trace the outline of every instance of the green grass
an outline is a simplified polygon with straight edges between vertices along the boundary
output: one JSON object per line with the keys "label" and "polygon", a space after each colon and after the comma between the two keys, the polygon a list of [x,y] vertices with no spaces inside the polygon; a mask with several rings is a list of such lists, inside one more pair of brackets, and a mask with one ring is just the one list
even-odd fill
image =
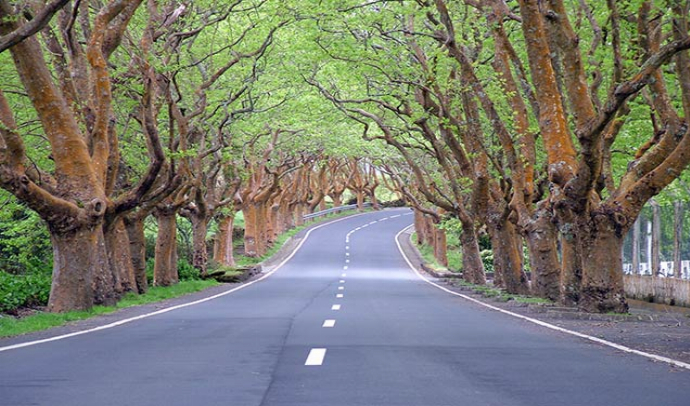
{"label": "green grass", "polygon": [[462,263],[462,257],[459,250],[453,250],[449,249],[447,253],[448,263],[448,267],[444,266],[438,262],[433,253],[432,247],[426,244],[418,245],[416,241],[416,233],[411,234],[411,240],[420,253],[426,265],[438,270],[456,272],[460,272]]}
{"label": "green grass", "polygon": [[0,337],[9,337],[43,330],[53,327],[64,325],[70,322],[86,319],[99,315],[111,313],[124,308],[157,302],[200,291],[218,284],[215,280],[187,280],[168,287],[152,287],[146,294],[140,295],[129,293],[115,306],[97,306],[87,311],[75,311],[63,313],[53,313],[41,312],[21,318],[6,316],[0,318]]}

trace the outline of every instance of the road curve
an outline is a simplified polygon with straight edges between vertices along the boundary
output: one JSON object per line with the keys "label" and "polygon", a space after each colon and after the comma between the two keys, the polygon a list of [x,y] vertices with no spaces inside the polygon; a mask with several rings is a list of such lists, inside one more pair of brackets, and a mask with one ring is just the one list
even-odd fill
{"label": "road curve", "polygon": [[0,353],[0,406],[48,405],[53,406],[146,405],[337,406],[580,405],[688,405],[690,373],[534,325],[482,307],[441,291],[418,279],[401,257],[393,237],[412,222],[409,209],[394,209],[351,217],[314,230],[294,257],[272,276],[240,291],[206,302],[109,329]]}

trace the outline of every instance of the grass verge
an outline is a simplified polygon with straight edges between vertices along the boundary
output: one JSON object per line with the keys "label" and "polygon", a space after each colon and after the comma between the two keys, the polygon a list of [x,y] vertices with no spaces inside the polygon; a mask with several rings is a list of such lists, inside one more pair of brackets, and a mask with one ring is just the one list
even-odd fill
{"label": "grass verge", "polygon": [[181,296],[200,291],[219,284],[214,280],[187,280],[168,287],[152,287],[146,294],[138,295],[132,293],[126,294],[116,306],[97,306],[87,311],[75,311],[63,313],[57,313],[39,312],[35,314],[20,318],[9,316],[3,316],[0,320],[0,337],[10,337],[43,330],[62,325],[73,321],[77,321],[104,314],[111,313],[124,308],[152,303]]}

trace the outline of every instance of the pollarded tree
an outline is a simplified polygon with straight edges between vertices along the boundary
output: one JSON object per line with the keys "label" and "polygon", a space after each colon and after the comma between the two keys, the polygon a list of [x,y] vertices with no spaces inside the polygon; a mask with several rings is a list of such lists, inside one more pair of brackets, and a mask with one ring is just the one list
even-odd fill
{"label": "pollarded tree", "polygon": [[[551,195],[565,244],[564,256],[579,273],[565,274],[566,293],[583,308],[593,311],[627,311],[627,305],[623,292],[621,250],[624,236],[646,202],[679,176],[690,160],[690,130],[686,120],[690,113],[690,78],[687,74],[689,67],[688,2],[674,1],[667,5],[643,0],[637,8],[608,0],[607,23],[611,38],[609,42],[595,41],[593,47],[613,60],[613,66],[607,73],[598,65],[589,73],[580,49],[581,35],[571,25],[566,4],[559,0],[544,2],[520,0],[521,27],[527,50],[532,81],[536,90],[541,136],[548,158]],[[635,160],[628,165],[626,173],[620,179],[611,179],[610,160],[612,147],[625,131],[625,119],[642,91],[645,100],[641,104],[648,104],[653,126],[650,130],[650,141],[639,147]],[[597,29],[596,19],[591,17],[591,25]],[[592,14],[585,1],[584,12]],[[677,94],[678,102],[674,103],[672,94]],[[571,114],[573,126],[568,125]],[[602,90],[602,83],[609,85]]]}
{"label": "pollarded tree", "polygon": [[[111,196],[119,168],[117,127],[113,124],[112,90],[108,61],[119,45],[128,24],[142,1],[113,1],[99,6],[95,15],[91,15],[91,2],[82,2],[79,9],[62,11],[56,28],[63,38],[60,43],[49,28],[44,28],[46,48],[57,55],[51,66],[44,58],[44,48],[34,33],[9,48],[16,73],[49,144],[53,168],[39,168],[28,165],[24,137],[15,120],[15,113],[4,95],[0,96],[0,119],[3,125],[0,129],[4,153],[2,157],[2,185],[39,214],[48,223],[54,252],[54,270],[49,309],[55,311],[90,308],[95,303],[112,303],[117,299],[114,272],[108,259],[105,233],[113,231],[103,226],[135,206],[152,186],[163,162],[162,154],[156,156],[138,184],[119,196]],[[35,24],[24,19],[31,11],[13,7],[3,0],[0,4],[0,34],[7,39]],[[152,145],[158,144],[155,134],[145,133]],[[56,45],[67,46],[70,52],[60,53]],[[36,15],[43,15],[44,10],[37,10]],[[76,16],[81,24],[74,24]]]}

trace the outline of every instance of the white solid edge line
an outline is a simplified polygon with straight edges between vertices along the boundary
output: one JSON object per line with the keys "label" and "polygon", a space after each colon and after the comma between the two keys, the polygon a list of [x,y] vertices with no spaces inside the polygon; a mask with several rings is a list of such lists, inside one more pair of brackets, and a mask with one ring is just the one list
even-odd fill
{"label": "white solid edge line", "polygon": [[324,348],[314,348],[310,350],[310,351],[304,365],[307,366],[318,366],[322,365],[327,350]]}
{"label": "white solid edge line", "polygon": [[629,353],[639,355],[657,361],[663,362],[690,370],[690,364],[670,358],[637,350],[609,341],[567,329],[536,319],[522,315],[494,306],[460,293],[448,289],[429,280],[416,269],[404,252],[399,241],[400,235],[415,225],[409,225],[400,231],[395,237],[395,241],[399,251],[411,270],[421,279],[425,282],[441,290],[493,310],[557,331],[579,337]]}
{"label": "white solid edge line", "polygon": [[162,309],[157,311],[126,319],[90,329],[75,332],[44,339],[15,344],[3,347],[0,347],[0,352],[12,350],[55,341],[112,328],[122,325],[179,309],[196,305],[222,297],[248,287],[269,277],[275,273],[287,263],[299,250],[309,237],[313,231],[334,223],[342,221],[354,217],[363,215],[368,213],[360,213],[327,222],[314,227],[308,230],[304,237],[290,254],[272,270],[256,280],[251,281],[224,292],[203,299]]}

